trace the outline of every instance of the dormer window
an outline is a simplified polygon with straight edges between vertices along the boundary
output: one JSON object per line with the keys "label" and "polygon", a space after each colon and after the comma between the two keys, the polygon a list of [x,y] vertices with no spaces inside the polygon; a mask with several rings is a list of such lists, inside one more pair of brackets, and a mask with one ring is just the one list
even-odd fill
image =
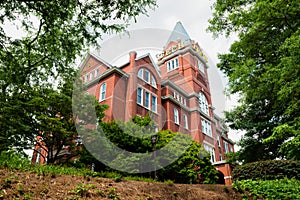
{"label": "dormer window", "polygon": [[176,59],[173,59],[167,62],[167,66],[168,72],[178,68],[179,66],[178,58],[174,58]]}

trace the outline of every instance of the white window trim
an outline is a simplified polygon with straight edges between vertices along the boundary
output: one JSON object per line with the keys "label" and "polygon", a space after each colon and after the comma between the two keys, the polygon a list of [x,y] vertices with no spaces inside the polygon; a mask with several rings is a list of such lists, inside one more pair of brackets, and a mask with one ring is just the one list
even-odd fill
{"label": "white window trim", "polygon": [[[149,91],[145,90],[144,94],[145,96],[145,100],[144,105],[148,110],[150,107],[150,101],[151,93]],[[147,106],[146,101],[148,98],[148,104]]]}
{"label": "white window trim", "polygon": [[188,118],[186,114],[184,114],[184,125],[185,129],[189,129],[188,122]]}
{"label": "white window trim", "polygon": [[[137,92],[137,104],[141,105],[142,106],[143,106],[143,102],[144,90],[142,87],[138,87]],[[138,101],[139,97],[138,99],[139,95],[138,90],[141,89],[141,102],[138,102]]]}
{"label": "white window trim", "polygon": [[[152,93],[151,98],[151,111],[155,113],[157,113],[157,103],[158,99],[157,96]],[[155,110],[153,110],[153,103],[152,98],[155,97],[156,101],[155,107],[154,105]]]}
{"label": "white window trim", "polygon": [[204,143],[203,145],[204,149],[210,153],[210,159],[213,164],[216,160],[215,151],[214,147],[208,144]]}
{"label": "white window trim", "polygon": [[151,74],[151,83],[152,87],[157,88],[157,85],[155,77],[154,78],[153,74]]}
{"label": "white window trim", "polygon": [[[179,68],[179,61],[178,57],[177,57],[173,59],[168,61],[167,64],[167,71],[170,72],[178,68]],[[173,66],[172,64],[173,62]]]}
{"label": "white window trim", "polygon": [[201,92],[198,94],[199,100],[199,106],[201,111],[209,116],[209,108],[207,99],[205,95]]}
{"label": "white window trim", "polygon": [[212,132],[211,123],[204,119],[202,119],[201,122],[202,127],[201,129],[203,133],[211,137],[212,137]]}
{"label": "white window trim", "polygon": [[[104,100],[105,100],[106,96],[106,85],[108,84],[104,83],[100,86],[100,90],[99,101],[100,102]],[[103,92],[103,88],[105,85],[105,89]],[[104,98],[102,94],[104,93]]]}
{"label": "white window trim", "polygon": [[[145,73],[144,76],[144,81],[149,84],[150,84],[152,74],[151,74],[149,70],[145,69],[144,72]],[[146,76],[147,78],[146,73],[148,74],[148,81],[146,78]]]}
{"label": "white window trim", "polygon": [[179,117],[179,113],[177,108],[174,108],[174,112],[173,110],[174,114],[174,123],[179,125],[179,120],[180,122]]}
{"label": "white window trim", "polygon": [[[140,68],[138,72],[138,78],[142,79],[143,81],[144,79],[144,69],[142,68]],[[141,73],[141,74],[140,75],[140,73]]]}

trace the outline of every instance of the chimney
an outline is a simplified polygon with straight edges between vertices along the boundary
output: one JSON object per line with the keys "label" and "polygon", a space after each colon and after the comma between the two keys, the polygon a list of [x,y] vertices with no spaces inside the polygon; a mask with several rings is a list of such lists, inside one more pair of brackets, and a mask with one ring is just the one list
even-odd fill
{"label": "chimney", "polygon": [[133,51],[129,52],[129,59],[130,65],[134,64],[136,58],[137,52],[136,51]]}

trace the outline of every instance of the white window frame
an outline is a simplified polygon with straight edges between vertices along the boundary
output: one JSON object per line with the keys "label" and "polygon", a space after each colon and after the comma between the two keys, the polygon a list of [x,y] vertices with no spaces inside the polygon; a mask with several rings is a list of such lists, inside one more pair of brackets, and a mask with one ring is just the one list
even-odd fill
{"label": "white window frame", "polygon": [[224,141],[224,147],[225,153],[229,153],[229,151],[228,142]]}
{"label": "white window frame", "polygon": [[167,71],[169,72],[174,70],[178,68],[179,68],[179,62],[178,57],[175,58],[167,62]]}
{"label": "white window frame", "polygon": [[150,74],[149,70],[145,69],[144,72],[144,81],[148,83],[150,83],[150,79],[151,73]]}
{"label": "white window frame", "polygon": [[212,163],[214,163],[216,159],[215,158],[215,149],[211,146],[207,144],[202,145],[204,146],[205,150],[209,152],[210,154],[210,159]]}
{"label": "white window frame", "polygon": [[100,87],[100,89],[99,102],[105,100],[106,96],[106,83],[103,83]]}
{"label": "white window frame", "polygon": [[95,69],[94,77],[97,77],[99,73],[99,68]]}
{"label": "white window frame", "polygon": [[93,74],[93,71],[91,71],[89,76],[89,80],[92,80],[93,76],[94,72]]}
{"label": "white window frame", "polygon": [[205,67],[203,63],[201,62],[203,61],[198,60],[197,65],[198,65],[198,69],[203,73],[205,73]]}
{"label": "white window frame", "polygon": [[144,105],[148,110],[150,107],[150,92],[149,91],[145,91],[145,100]]}
{"label": "white window frame", "polygon": [[200,110],[206,114],[209,115],[209,111],[208,102],[205,95],[201,92],[198,94],[199,102]]}
{"label": "white window frame", "polygon": [[174,108],[174,122],[175,124],[179,124],[179,113],[177,108]]}
{"label": "white window frame", "polygon": [[144,77],[144,69],[142,68],[140,69],[139,69],[138,73],[138,77],[141,79],[145,78]]}
{"label": "white window frame", "polygon": [[87,73],[85,76],[85,80],[84,78],[85,82],[88,82],[89,76]]}
{"label": "white window frame", "polygon": [[204,119],[201,120],[202,124],[201,122],[202,126],[202,132],[207,135],[211,137],[212,137],[212,134],[211,123],[207,121]]}
{"label": "white window frame", "polygon": [[152,75],[151,76],[151,85],[155,88],[157,88],[157,85],[155,77]]}
{"label": "white window frame", "polygon": [[[156,96],[152,94],[151,101],[151,110],[156,113],[157,111],[157,96]],[[154,104],[153,99],[155,99],[155,103]]]}
{"label": "white window frame", "polygon": [[[143,88],[142,87],[138,87],[137,90],[137,102],[139,105],[143,105]],[[139,88],[141,92],[140,95],[140,103],[139,100]]]}
{"label": "white window frame", "polygon": [[188,118],[186,114],[184,114],[184,119],[183,117],[184,122],[183,120],[184,124],[185,129],[186,129],[190,128],[188,126]]}
{"label": "white window frame", "polygon": [[218,134],[217,139],[218,147],[222,147],[221,146],[220,136]]}

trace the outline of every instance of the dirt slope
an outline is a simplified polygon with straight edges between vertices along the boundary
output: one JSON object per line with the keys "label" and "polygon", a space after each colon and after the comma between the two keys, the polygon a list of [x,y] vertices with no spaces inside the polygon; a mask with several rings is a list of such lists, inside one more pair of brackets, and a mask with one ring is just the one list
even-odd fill
{"label": "dirt slope", "polygon": [[194,200],[202,199],[211,200],[225,200],[242,199],[240,195],[234,192],[231,187],[226,187],[223,185],[191,185],[179,184],[153,183],[133,181],[121,180],[119,183],[112,179],[98,178],[94,178],[78,176],[59,175],[53,176],[48,175],[44,176],[29,172],[12,171],[5,169],[0,169],[0,199],[45,199],[49,200],[64,199],[112,199],[116,200],[120,199],[129,200]]}

